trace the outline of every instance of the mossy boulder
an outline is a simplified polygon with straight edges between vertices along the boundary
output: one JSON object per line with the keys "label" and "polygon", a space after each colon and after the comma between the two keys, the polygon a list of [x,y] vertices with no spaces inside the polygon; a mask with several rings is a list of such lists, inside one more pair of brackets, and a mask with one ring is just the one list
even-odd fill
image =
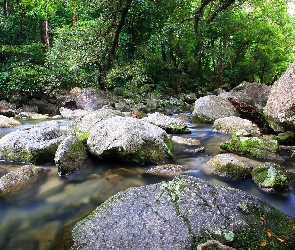
{"label": "mossy boulder", "polygon": [[141,164],[150,163],[157,163],[165,161],[172,158],[172,143],[165,131],[159,127],[141,120],[129,117],[123,117],[117,116],[101,121],[95,125],[90,132],[90,135],[87,141],[87,145],[90,153],[102,159],[119,159],[126,162]]}
{"label": "mossy boulder", "polygon": [[279,154],[280,149],[277,140],[274,140],[267,137],[234,137],[231,139],[221,144],[220,147],[222,149],[231,152],[244,155],[249,155],[256,158],[260,159],[273,160],[284,160]]}
{"label": "mossy boulder", "polygon": [[209,96],[202,97],[196,100],[195,103],[194,110],[191,116],[191,121],[193,122],[212,123],[217,119],[232,116],[238,116],[238,114],[235,109],[234,107],[229,101],[222,98],[218,96],[213,95],[209,95]]}
{"label": "mossy boulder", "polygon": [[46,171],[44,168],[38,167],[31,165],[27,165],[22,167],[21,167],[6,174],[0,178],[0,197],[9,195],[14,194],[24,189],[28,188],[34,183],[35,183],[40,180],[46,176]]}
{"label": "mossy boulder", "polygon": [[285,131],[287,132],[279,133],[275,138],[279,143],[280,144],[285,144],[283,145],[292,144],[294,141],[294,132],[292,131]]}
{"label": "mossy boulder", "polygon": [[[70,231],[72,245],[65,249],[134,249],[139,250],[144,249],[195,249],[203,243],[213,239],[236,249],[261,249],[261,243],[267,241],[267,249],[275,249],[286,250],[292,249],[295,244],[294,230],[295,218],[288,216],[277,210],[258,198],[236,189],[217,185],[191,176],[181,176],[175,178],[171,181],[128,189],[115,195],[102,204],[85,218],[75,224]],[[267,236],[270,232],[272,237]]]}
{"label": "mossy boulder", "polygon": [[58,168],[58,174],[62,176],[70,174],[81,168],[84,165],[87,158],[87,154],[86,147],[83,142],[76,137],[72,135],[70,135],[65,138],[58,147],[58,148],[55,154],[55,163]]}
{"label": "mossy boulder", "polygon": [[272,191],[279,192],[287,192],[290,190],[291,186],[291,179],[288,173],[283,167],[277,164],[270,162],[266,162],[266,163],[258,165],[257,167],[253,169],[252,174],[252,178],[256,185],[262,189],[267,191],[274,192]]}
{"label": "mossy boulder", "polygon": [[64,138],[64,135],[57,122],[55,121],[49,121],[45,122],[42,122],[36,125],[33,125],[28,128],[20,129],[12,132],[6,135],[0,139],[0,159],[8,161],[21,162],[37,164],[41,164],[50,163],[54,162],[55,153],[59,145]]}
{"label": "mossy boulder", "polygon": [[177,134],[190,133],[190,131],[186,124],[180,119],[171,117],[160,113],[158,112],[154,112],[156,113],[151,114],[147,117],[142,118],[142,120],[143,120],[150,123],[160,127],[170,134]]}
{"label": "mossy boulder", "polygon": [[239,160],[228,154],[218,154],[210,159],[207,163],[212,169],[213,173],[223,177],[236,178],[246,178],[251,176],[252,167],[247,164],[244,163]]}

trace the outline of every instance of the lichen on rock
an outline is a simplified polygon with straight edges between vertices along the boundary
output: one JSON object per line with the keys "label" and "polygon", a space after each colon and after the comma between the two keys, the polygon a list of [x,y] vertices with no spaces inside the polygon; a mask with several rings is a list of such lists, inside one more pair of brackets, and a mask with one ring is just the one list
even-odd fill
{"label": "lichen on rock", "polygon": [[252,178],[256,185],[262,189],[271,192],[277,191],[278,192],[287,192],[290,190],[291,184],[291,179],[289,175],[283,167],[277,164],[270,162],[266,162],[266,163],[258,165],[257,167],[253,169],[252,174]]}

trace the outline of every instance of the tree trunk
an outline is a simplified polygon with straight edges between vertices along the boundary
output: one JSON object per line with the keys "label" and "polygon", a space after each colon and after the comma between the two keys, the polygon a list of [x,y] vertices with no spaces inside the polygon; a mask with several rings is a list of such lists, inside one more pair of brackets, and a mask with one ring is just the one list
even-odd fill
{"label": "tree trunk", "polygon": [[76,7],[75,7],[73,11],[73,18],[72,23],[73,27],[77,27],[76,26],[78,20],[78,17]]}
{"label": "tree trunk", "polygon": [[5,17],[8,17],[8,0],[4,0],[3,5],[3,13]]}
{"label": "tree trunk", "polygon": [[111,65],[115,57],[115,52],[118,45],[119,36],[123,28],[126,18],[126,17],[131,6],[131,4],[133,0],[127,0],[125,5],[123,9],[122,7],[121,13],[121,16],[117,25],[114,35],[111,47],[109,52],[108,59],[108,63],[107,67],[108,69]]}
{"label": "tree trunk", "polygon": [[43,48],[45,52],[48,52],[50,44],[49,42],[48,25],[48,20],[42,20],[41,23],[41,41],[43,45]]}

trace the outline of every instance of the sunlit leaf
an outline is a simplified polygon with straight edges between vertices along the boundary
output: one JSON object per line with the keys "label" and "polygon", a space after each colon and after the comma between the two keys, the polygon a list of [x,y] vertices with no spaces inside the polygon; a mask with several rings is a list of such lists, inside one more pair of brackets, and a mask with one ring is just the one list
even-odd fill
{"label": "sunlit leaf", "polygon": [[278,237],[277,236],[277,240],[281,241],[279,242],[284,242],[285,240]]}

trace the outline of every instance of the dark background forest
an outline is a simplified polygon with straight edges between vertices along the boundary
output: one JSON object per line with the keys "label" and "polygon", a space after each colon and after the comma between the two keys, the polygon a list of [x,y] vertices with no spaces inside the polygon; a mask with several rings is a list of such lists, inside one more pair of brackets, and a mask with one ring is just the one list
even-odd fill
{"label": "dark background forest", "polygon": [[9,99],[12,95],[40,96],[41,93],[50,96],[57,94],[60,90],[68,90],[74,87],[92,87],[113,92],[128,97],[130,93],[143,95],[152,91],[173,94],[200,91],[210,91],[219,87],[230,89],[238,85],[243,81],[272,84],[294,60],[294,18],[288,11],[289,1],[283,0],[171,0],[0,0],[0,99]]}

